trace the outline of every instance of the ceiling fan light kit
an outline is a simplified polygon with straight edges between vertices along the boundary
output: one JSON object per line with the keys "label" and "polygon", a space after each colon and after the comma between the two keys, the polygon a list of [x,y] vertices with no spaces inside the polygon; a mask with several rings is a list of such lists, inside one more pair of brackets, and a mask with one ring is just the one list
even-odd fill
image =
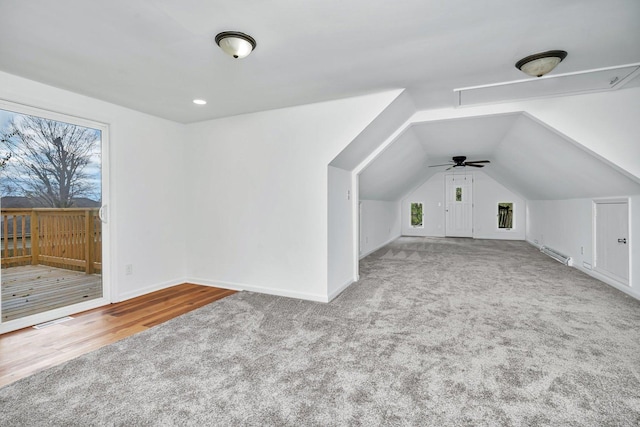
{"label": "ceiling fan light kit", "polygon": [[516,62],[515,67],[525,73],[533,77],[540,77],[552,71],[560,62],[566,58],[568,52],[561,50],[553,50],[534,54],[526,57]]}
{"label": "ceiling fan light kit", "polygon": [[256,48],[257,44],[254,38],[244,33],[235,31],[226,31],[220,33],[215,36],[215,42],[224,52],[237,59],[241,59],[246,57]]}

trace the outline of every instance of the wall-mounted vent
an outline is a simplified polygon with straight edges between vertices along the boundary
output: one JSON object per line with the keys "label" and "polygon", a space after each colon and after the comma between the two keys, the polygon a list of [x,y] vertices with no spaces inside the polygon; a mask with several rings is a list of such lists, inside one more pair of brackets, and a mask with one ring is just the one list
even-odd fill
{"label": "wall-mounted vent", "polygon": [[540,249],[541,252],[545,254],[563,264],[568,266],[572,266],[573,262],[572,258],[557,251],[546,246],[542,246]]}
{"label": "wall-mounted vent", "polygon": [[456,107],[501,102],[586,93],[613,90],[621,88],[640,74],[640,63],[561,74],[549,75],[538,78],[528,79],[470,87],[454,89],[455,99],[454,103]]}

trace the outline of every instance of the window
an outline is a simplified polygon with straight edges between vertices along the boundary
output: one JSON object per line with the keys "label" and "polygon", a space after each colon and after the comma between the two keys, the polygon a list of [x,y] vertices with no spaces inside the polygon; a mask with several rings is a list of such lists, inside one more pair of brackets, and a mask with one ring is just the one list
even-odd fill
{"label": "window", "polygon": [[411,205],[411,226],[417,228],[423,228],[423,204],[419,202],[412,202]]}
{"label": "window", "polygon": [[509,230],[513,228],[513,202],[502,202],[498,204],[498,228],[501,229]]}
{"label": "window", "polygon": [[462,187],[456,187],[455,200],[457,202],[462,202]]}

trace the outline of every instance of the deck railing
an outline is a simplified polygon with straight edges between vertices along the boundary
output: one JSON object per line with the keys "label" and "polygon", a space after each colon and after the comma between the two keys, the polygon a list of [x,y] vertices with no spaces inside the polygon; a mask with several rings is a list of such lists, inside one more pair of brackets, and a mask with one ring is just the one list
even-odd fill
{"label": "deck railing", "polygon": [[45,208],[22,209],[18,208],[1,209],[2,229],[1,263],[3,268],[24,265],[46,265],[78,271],[84,271],[89,274],[101,271],[102,228],[97,208],[69,208],[63,209]]}

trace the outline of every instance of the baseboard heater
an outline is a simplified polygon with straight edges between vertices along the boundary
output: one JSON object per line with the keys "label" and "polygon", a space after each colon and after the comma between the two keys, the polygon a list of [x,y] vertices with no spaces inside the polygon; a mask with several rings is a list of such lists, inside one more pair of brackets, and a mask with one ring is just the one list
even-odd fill
{"label": "baseboard heater", "polygon": [[563,264],[568,266],[572,266],[573,262],[572,258],[546,246],[542,246],[540,249],[541,252],[545,254]]}

